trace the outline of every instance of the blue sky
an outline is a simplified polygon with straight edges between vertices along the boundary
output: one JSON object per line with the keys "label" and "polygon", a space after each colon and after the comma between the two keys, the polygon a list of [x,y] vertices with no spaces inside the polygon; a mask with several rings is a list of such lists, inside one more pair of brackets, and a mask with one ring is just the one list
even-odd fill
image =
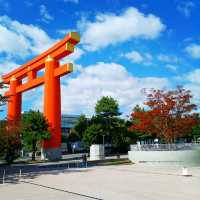
{"label": "blue sky", "polygon": [[[156,0],[56,0],[52,1],[42,0],[37,0],[33,1],[27,0],[22,1],[14,0],[0,0],[0,74],[4,74],[29,60],[45,50],[57,41],[62,38],[70,31],[76,31],[80,33],[81,41],[73,55],[63,60],[62,63],[73,62],[75,69],[73,73],[62,78],[62,112],[70,114],[84,113],[90,115],[94,112],[93,108],[97,100],[106,95],[111,96],[118,100],[122,112],[126,115],[130,113],[134,105],[140,104],[144,101],[144,97],[141,91],[144,88],[164,88],[169,89],[173,88],[177,85],[182,85],[186,88],[191,90],[194,96],[194,102],[199,105],[200,95],[199,91],[200,81],[200,13],[198,12],[200,8],[200,2],[197,0]],[[42,109],[43,100],[43,86],[23,94],[23,111],[31,109]],[[0,116],[2,118],[6,116],[6,109]]]}

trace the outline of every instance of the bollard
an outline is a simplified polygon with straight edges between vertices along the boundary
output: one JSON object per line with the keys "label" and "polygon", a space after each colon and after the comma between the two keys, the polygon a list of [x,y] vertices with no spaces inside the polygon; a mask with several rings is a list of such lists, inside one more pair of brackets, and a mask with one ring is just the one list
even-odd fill
{"label": "bollard", "polygon": [[68,164],[68,170],[69,168],[69,162]]}
{"label": "bollard", "polygon": [[21,178],[22,174],[22,172],[21,167],[19,173],[19,178]]}
{"label": "bollard", "polygon": [[193,176],[188,173],[188,169],[185,167],[183,167],[182,170],[182,176],[188,177],[189,176]]}
{"label": "bollard", "polygon": [[2,182],[4,185],[5,181],[5,168],[3,171],[3,177]]}

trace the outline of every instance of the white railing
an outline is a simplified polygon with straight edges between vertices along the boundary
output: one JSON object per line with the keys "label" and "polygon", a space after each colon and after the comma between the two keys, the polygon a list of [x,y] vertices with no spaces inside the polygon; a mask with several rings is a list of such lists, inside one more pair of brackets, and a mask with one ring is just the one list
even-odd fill
{"label": "white railing", "polygon": [[170,151],[187,150],[192,150],[198,148],[200,148],[200,144],[198,143],[175,143],[171,144],[142,144],[130,145],[130,150],[133,151]]}

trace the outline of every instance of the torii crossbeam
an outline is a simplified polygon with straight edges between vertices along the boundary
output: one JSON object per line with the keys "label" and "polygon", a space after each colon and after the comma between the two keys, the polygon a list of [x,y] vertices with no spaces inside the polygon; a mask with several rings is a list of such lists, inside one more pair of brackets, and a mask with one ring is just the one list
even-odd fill
{"label": "torii crossbeam", "polygon": [[[45,157],[51,159],[56,159],[60,157],[61,135],[61,105],[60,82],[60,77],[73,71],[73,65],[70,63],[60,66],[59,60],[66,56],[70,55],[74,50],[74,46],[79,43],[80,39],[79,35],[75,32],[71,32],[62,40],[46,51],[25,64],[7,74],[2,76],[3,83],[10,85],[9,90],[4,95],[9,97],[8,107],[8,111],[7,116],[9,120],[20,120],[21,116],[22,93],[29,90],[44,84],[44,115],[47,119],[50,125],[51,139],[47,141],[44,141],[43,148]],[[38,76],[38,72],[42,69],[44,69],[44,76]],[[22,80],[26,77],[27,81],[24,84]]]}

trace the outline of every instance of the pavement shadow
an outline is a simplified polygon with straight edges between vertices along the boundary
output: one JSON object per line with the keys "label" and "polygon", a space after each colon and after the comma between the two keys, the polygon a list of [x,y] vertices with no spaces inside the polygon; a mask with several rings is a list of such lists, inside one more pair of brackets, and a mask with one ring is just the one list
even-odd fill
{"label": "pavement shadow", "polygon": [[81,165],[82,166],[70,165],[65,166],[59,165],[44,165],[28,166],[24,165],[26,166],[9,166],[5,167],[4,165],[4,168],[0,167],[0,184],[6,183],[13,184],[17,184],[19,183],[21,179],[26,180],[26,179],[29,180],[34,179],[41,175],[57,175],[63,173],[87,173],[87,172],[92,170],[91,168],[87,168]]}

